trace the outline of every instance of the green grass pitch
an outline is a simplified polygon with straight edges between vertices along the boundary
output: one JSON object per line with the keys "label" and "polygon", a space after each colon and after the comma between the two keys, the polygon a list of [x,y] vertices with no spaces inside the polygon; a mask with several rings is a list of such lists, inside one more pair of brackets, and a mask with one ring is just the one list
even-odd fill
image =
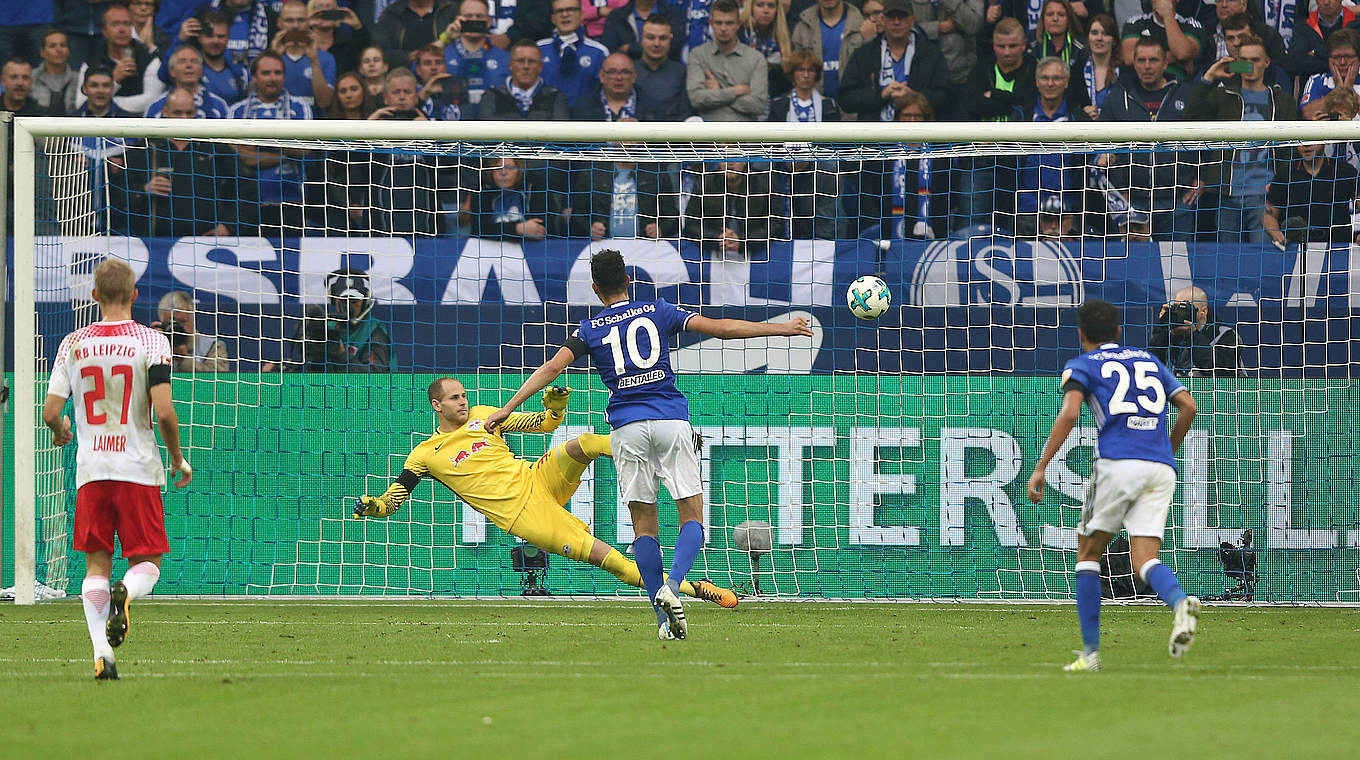
{"label": "green grass pitch", "polygon": [[1346,608],[1206,608],[1197,642],[1184,660],[1174,662],[1166,654],[1171,615],[1161,607],[1105,608],[1103,618],[1105,672],[1078,676],[1060,672],[1078,638],[1074,607],[744,602],[736,611],[690,603],[691,639],[658,643],[649,613],[637,602],[269,601],[186,602],[154,599],[133,605],[133,630],[118,652],[121,682],[95,683],[80,606],[74,600],[29,607],[0,606],[0,758],[150,757],[209,758],[474,757],[631,758],[635,757],[834,758],[878,757],[1189,758],[1355,757],[1360,743],[1360,613]]}

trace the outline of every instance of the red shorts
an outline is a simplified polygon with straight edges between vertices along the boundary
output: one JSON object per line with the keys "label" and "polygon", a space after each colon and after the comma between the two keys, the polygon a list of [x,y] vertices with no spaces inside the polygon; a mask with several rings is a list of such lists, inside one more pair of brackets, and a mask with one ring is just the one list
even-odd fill
{"label": "red shorts", "polygon": [[123,557],[164,554],[169,552],[160,487],[111,480],[89,481],[78,489],[74,525],[74,548],[81,552],[104,551],[113,552],[115,531],[122,544]]}

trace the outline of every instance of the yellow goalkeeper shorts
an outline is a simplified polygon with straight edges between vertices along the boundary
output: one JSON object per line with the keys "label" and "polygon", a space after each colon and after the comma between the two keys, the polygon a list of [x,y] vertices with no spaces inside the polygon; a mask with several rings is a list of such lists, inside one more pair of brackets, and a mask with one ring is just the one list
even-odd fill
{"label": "yellow goalkeeper shorts", "polygon": [[593,544],[593,538],[587,525],[564,508],[580,484],[580,479],[568,479],[558,461],[559,454],[567,457],[562,445],[550,450],[531,467],[530,490],[522,509],[508,532],[547,551],[576,560],[585,561]]}

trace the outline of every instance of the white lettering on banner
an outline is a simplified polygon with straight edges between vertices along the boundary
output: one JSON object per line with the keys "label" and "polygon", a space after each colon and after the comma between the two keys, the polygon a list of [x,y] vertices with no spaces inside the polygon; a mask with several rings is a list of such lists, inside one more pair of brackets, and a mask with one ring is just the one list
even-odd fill
{"label": "white lettering on banner", "polygon": [[[945,428],[940,431],[940,546],[965,546],[965,506],[970,498],[982,502],[1001,546],[1028,546],[1005,488],[1016,484],[1022,462],[1018,442],[1004,431],[981,428]],[[804,494],[810,479],[804,469],[809,448],[834,446],[838,438],[834,427],[696,426],[706,440],[700,459],[705,524],[710,526],[712,452],[719,447],[773,447],[779,471],[769,476],[779,486],[771,510],[778,544],[792,547],[805,546],[809,505]],[[876,525],[874,512],[879,496],[911,496],[918,493],[918,477],[911,473],[879,474],[880,448],[920,449],[921,428],[865,427],[849,429],[849,543],[853,545],[920,546],[922,527]],[[1271,548],[1328,549],[1337,547],[1339,530],[1292,528],[1292,433],[1284,430],[1268,431],[1267,516],[1268,544]],[[1211,434],[1203,430],[1190,430],[1182,449],[1182,547],[1215,549],[1221,541],[1236,542],[1242,529],[1207,525]],[[1049,486],[1080,504],[1084,498],[1087,479],[1073,471],[1067,460],[1074,450],[1094,446],[1095,428],[1078,427],[1060,449],[1050,466]],[[592,463],[567,508],[593,530],[599,502]],[[459,545],[479,545],[487,541],[487,519],[463,504]],[[1075,528],[1047,524],[1037,526],[1042,547],[1076,549]],[[968,448],[988,449],[997,463],[991,472],[972,478],[963,476]],[[616,501],[617,543],[626,545],[635,539],[627,506],[606,494],[603,502]],[[558,427],[548,445],[556,446],[594,428],[588,424]],[[1346,533],[1347,546],[1360,546],[1360,529]],[[721,507],[746,508],[740,503],[725,504],[721,498],[714,502]],[[1061,509],[1075,511],[1076,505],[1065,505]]]}
{"label": "white lettering on banner", "polygon": [[[242,304],[279,303],[280,294],[278,286],[261,272],[238,265],[277,262],[278,251],[268,239],[255,237],[233,238],[231,245],[222,245],[219,237],[185,237],[176,241],[170,249],[166,259],[173,278],[190,289],[225,294]],[[235,264],[211,260],[208,255],[216,251],[228,252],[235,260]]]}
{"label": "white lettering on banner", "polygon": [[[726,446],[774,447],[777,451],[779,494],[775,521],[777,525],[776,541],[781,544],[800,545],[804,543],[804,514],[807,508],[804,498],[804,482],[803,465],[806,447],[816,445],[834,445],[836,439],[835,428],[828,427],[699,426],[694,429],[705,437],[705,443],[700,455],[701,481],[704,485],[706,497],[710,496],[712,453],[714,448]],[[708,516],[711,498],[704,498],[705,524],[710,524]]]}
{"label": "white lettering on banner", "polygon": [[836,303],[833,284],[834,267],[836,255],[836,245],[834,241],[816,240],[794,240],[792,252],[791,303],[801,305],[832,306]]}
{"label": "white lettering on banner", "polygon": [[1075,307],[1085,300],[1080,257],[1062,243],[1041,241],[994,244],[971,240],[939,241],[927,246],[913,270],[906,301],[911,305],[924,307],[955,306],[1019,305],[1034,307]]}
{"label": "white lettering on banner", "polygon": [[[1005,494],[1004,487],[1012,482],[1020,471],[1022,460],[1019,444],[1014,437],[1002,431],[985,428],[942,428],[940,432],[941,461],[940,466],[940,519],[941,545],[960,546],[965,544],[965,506],[969,499],[979,500],[985,505],[1000,545],[1019,547],[1027,545],[1009,497]],[[985,449],[995,457],[995,466],[992,471],[979,477],[969,477],[966,473],[966,453],[968,449]]]}
{"label": "white lettering on banner", "polygon": [[750,261],[745,254],[734,252],[710,252],[708,275],[709,279],[706,303],[713,306],[743,306],[766,305],[766,299],[751,297],[750,292]]}
{"label": "white lettering on banner", "polygon": [[1329,247],[1328,243],[1308,243],[1303,249],[1295,254],[1294,266],[1289,278],[1285,299],[1286,306],[1297,308],[1314,306],[1316,301],[1323,275],[1323,270]]}
{"label": "white lettering on banner", "polygon": [[485,543],[487,539],[487,518],[468,504],[462,503],[460,523],[461,545],[479,545]]}
{"label": "white lettering on banner", "polygon": [[1181,462],[1183,514],[1183,544],[1188,548],[1218,548],[1221,542],[1237,543],[1242,529],[1209,525],[1209,468],[1211,453],[1212,438],[1208,430],[1190,430],[1184,439],[1180,453]]}
{"label": "white lettering on banner", "polygon": [[[1050,463],[1047,474],[1048,485],[1064,495],[1076,501],[1079,506],[1084,502],[1089,478],[1073,471],[1068,462],[1069,455],[1076,449],[1094,449],[1098,432],[1097,428],[1089,426],[1078,426],[1073,429]],[[1077,547],[1077,535],[1074,527],[1047,525],[1040,526],[1040,545],[1072,550]]]}
{"label": "white lettering on banner", "polygon": [[805,374],[810,372],[817,358],[825,333],[816,317],[810,312],[796,310],[764,320],[761,324],[779,324],[798,317],[808,318],[813,336],[779,336],[725,340],[717,338],[708,338],[686,347],[673,349],[669,362],[676,373],[741,373],[762,370],[770,374]]}
{"label": "white lettering on banner", "polygon": [[508,305],[539,305],[542,301],[530,269],[527,264],[521,247],[517,244],[500,241],[471,238],[466,241],[441,299],[443,304],[482,304],[488,280],[494,274],[498,282],[503,302]]}
{"label": "white lettering on banner", "polygon": [[325,284],[326,275],[344,266],[346,259],[367,256],[367,266],[362,265],[362,259],[351,264],[369,274],[373,297],[381,304],[415,304],[415,296],[398,281],[411,275],[414,263],[414,252],[409,241],[402,238],[329,238],[307,237],[299,239],[299,257],[298,262],[299,292],[295,294],[303,304],[325,304],[327,299]]}
{"label": "white lettering on banner", "polygon": [[138,281],[145,273],[149,264],[150,255],[144,242],[137,238],[115,237],[36,237],[34,247],[35,269],[35,299],[44,302],[88,301],[93,287],[93,271],[96,265],[105,258],[115,258],[130,264]]}
{"label": "white lettering on banner", "polygon": [[1285,430],[1273,430],[1268,432],[1267,465],[1267,513],[1268,547],[1273,548],[1298,549],[1330,549],[1337,547],[1338,531],[1330,529],[1301,529],[1292,527],[1292,432]]}
{"label": "white lettering on banner", "polygon": [[1360,246],[1351,245],[1348,250],[1348,279],[1349,307],[1353,309],[1360,308]]}
{"label": "white lettering on banner", "polygon": [[878,449],[885,447],[904,449],[917,449],[921,446],[920,428],[858,427],[850,429],[849,472],[849,520],[850,542],[855,544],[916,546],[921,544],[920,528],[912,526],[881,526],[876,524],[874,513],[878,495],[910,496],[916,494],[916,476],[907,473],[886,475],[877,473]]}
{"label": "white lettering on banner", "polygon": [[1165,298],[1168,302],[1179,291],[1194,284],[1193,277],[1189,261],[1188,244],[1183,241],[1165,241],[1157,244],[1160,257]]}
{"label": "white lettering on banner", "polygon": [[607,239],[595,242],[583,248],[571,267],[568,277],[566,300],[568,304],[581,304],[598,305],[598,298],[591,289],[590,256],[595,250],[606,247],[618,250],[630,266],[645,272],[658,289],[691,283],[690,273],[678,249],[668,243],[644,239]]}

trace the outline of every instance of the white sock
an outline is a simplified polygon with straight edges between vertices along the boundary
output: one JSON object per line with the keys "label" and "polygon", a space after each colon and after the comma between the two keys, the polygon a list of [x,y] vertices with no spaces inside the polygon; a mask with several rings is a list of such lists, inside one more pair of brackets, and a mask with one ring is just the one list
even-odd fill
{"label": "white sock", "polygon": [[87,576],[82,583],[82,601],[89,634],[96,659],[101,656],[113,660],[112,649],[107,640],[106,625],[110,607],[110,587],[109,578],[100,576]]}
{"label": "white sock", "polygon": [[150,594],[159,578],[159,568],[151,562],[142,562],[130,567],[123,577],[122,581],[128,592],[130,600],[144,597]]}

